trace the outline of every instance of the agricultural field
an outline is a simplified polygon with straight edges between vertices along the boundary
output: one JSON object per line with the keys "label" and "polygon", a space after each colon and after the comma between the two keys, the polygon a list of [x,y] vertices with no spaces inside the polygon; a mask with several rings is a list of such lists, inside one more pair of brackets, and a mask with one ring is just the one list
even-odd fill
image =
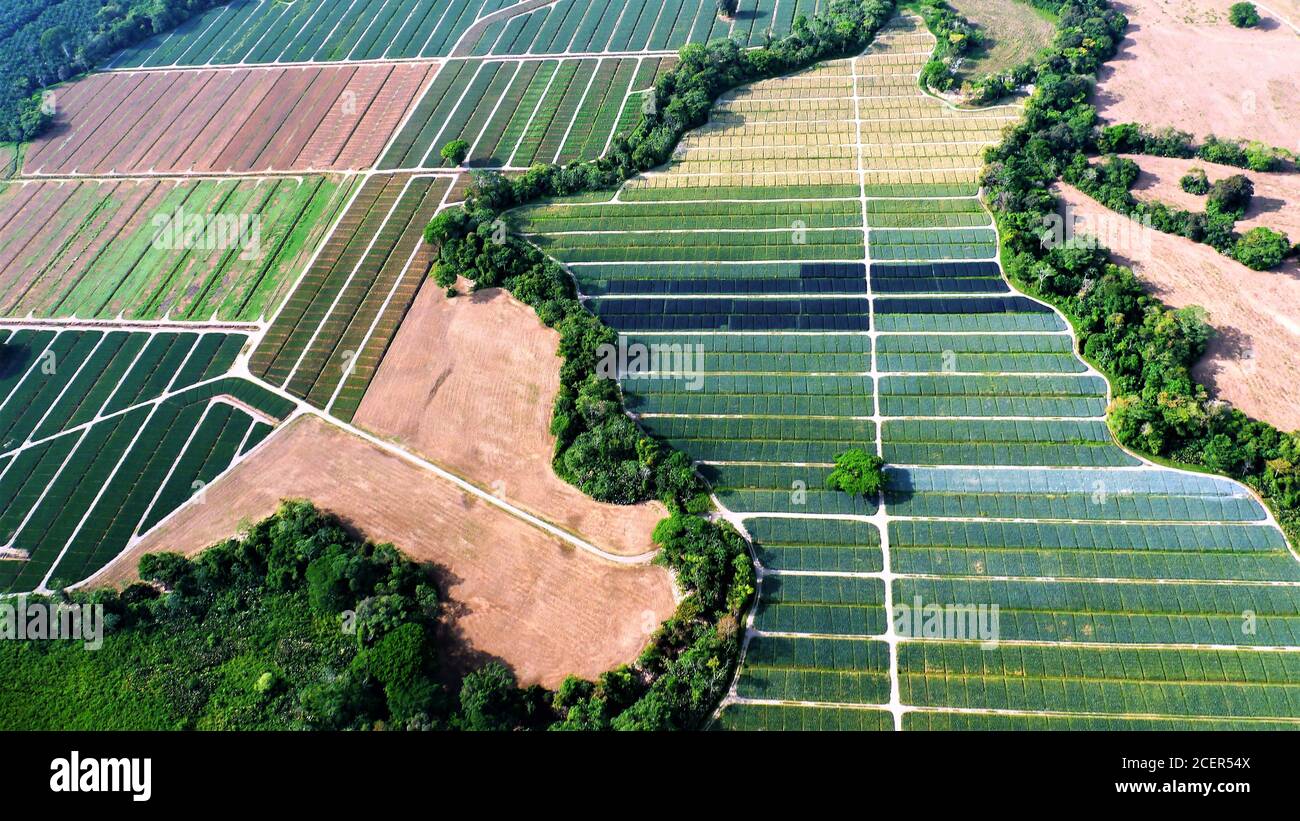
{"label": "agricultural field", "polygon": [[450,0],[444,4],[420,3],[415,0],[327,0],[317,3],[284,3],[273,0],[235,0],[193,18],[172,31],[122,51],[108,67],[118,68],[320,62],[446,56],[478,19],[511,5],[510,0]]}
{"label": "agricultural field", "polygon": [[95,73],[58,91],[55,124],[27,150],[23,171],[30,175],[65,175],[197,172],[243,172],[352,170],[372,167],[398,122],[438,68],[436,64],[383,64],[318,67],[116,73]]}
{"label": "agricultural field", "polygon": [[604,153],[616,133],[628,131],[640,116],[641,94],[652,86],[656,75],[671,65],[671,59],[630,57],[580,59],[489,61],[474,59],[448,61],[379,162],[380,169],[434,168],[451,165],[439,155],[439,150],[451,140],[463,139],[471,146],[464,164],[473,167],[526,168],[534,164],[594,159]]}
{"label": "agricultural field", "polygon": [[126,179],[10,182],[0,193],[0,316],[252,321],[271,314],[284,296],[298,270],[311,255],[350,193],[354,181],[330,176],[307,177]]}
{"label": "agricultural field", "polygon": [[719,17],[714,0],[561,0],[547,4],[538,0],[452,0],[434,5],[410,0],[325,0],[319,3],[281,3],[274,0],[237,0],[188,21],[172,32],[123,51],[109,66],[116,69],[404,59],[442,57],[624,53],[635,52],[672,52],[689,42],[703,42],[720,37],[733,37],[749,45],[762,45],[769,30],[778,37],[789,32],[796,14],[812,15],[827,0],[742,0],[734,20]]}
{"label": "agricultural field", "polygon": [[205,332],[54,331],[10,326],[2,329],[4,359],[0,387],[0,496],[4,507],[0,517],[0,592],[52,588],[86,579],[257,446],[293,405],[246,380],[225,376],[247,339],[246,335]]}
{"label": "agricultural field", "polygon": [[[963,112],[920,94],[915,78],[935,41],[914,16],[895,19],[863,55],[728,93],[667,166],[633,179],[606,201],[555,201],[511,212],[511,226],[570,269],[589,306],[633,344],[678,356],[622,378],[627,408],[646,429],[688,453],[752,541],[761,579],[740,669],[714,724],[733,729],[890,729],[1073,725],[1102,727],[1294,726],[1300,705],[1300,564],[1258,498],[1235,481],[1155,467],[1117,446],[1106,424],[1109,385],[1077,355],[1068,323],[1049,306],[1011,291],[1001,272],[992,221],[975,195],[982,152],[1019,113],[1013,105]],[[823,489],[835,454],[853,446],[883,455],[888,465],[883,503]],[[886,606],[971,606],[967,634],[934,633],[887,618]],[[1001,612],[995,648],[982,645],[978,613],[996,604]],[[1243,634],[1240,613],[1256,612],[1256,630]]]}
{"label": "agricultural field", "polygon": [[275,316],[251,359],[252,374],[346,421],[351,420],[391,340],[432,264],[431,250],[421,240],[421,231],[448,197],[450,177],[381,174],[368,177],[357,190],[338,223]]}

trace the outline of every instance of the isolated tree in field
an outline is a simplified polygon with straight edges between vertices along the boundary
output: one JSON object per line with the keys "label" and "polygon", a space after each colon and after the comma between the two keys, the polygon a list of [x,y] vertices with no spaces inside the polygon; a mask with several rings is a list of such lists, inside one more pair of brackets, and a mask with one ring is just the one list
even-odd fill
{"label": "isolated tree in field", "polygon": [[870,497],[880,492],[884,485],[884,459],[861,448],[852,448],[835,456],[835,469],[828,475],[826,484],[829,489],[842,491],[854,496]]}
{"label": "isolated tree in field", "polygon": [[729,18],[734,17],[738,9],[738,0],[716,0],[716,6],[719,14]]}
{"label": "isolated tree in field", "polygon": [[461,164],[469,153],[470,146],[467,141],[460,139],[456,139],[444,145],[440,152],[441,157],[450,162],[457,165]]}
{"label": "isolated tree in field", "polygon": [[1205,195],[1210,189],[1210,183],[1204,170],[1199,168],[1193,167],[1180,180],[1180,187],[1186,192],[1197,195]]}
{"label": "isolated tree in field", "polygon": [[1290,250],[1290,242],[1286,235],[1261,226],[1246,232],[1237,242],[1232,255],[1243,264],[1255,270],[1268,270],[1278,265]]}
{"label": "isolated tree in field", "polygon": [[1232,25],[1239,28],[1253,27],[1260,22],[1260,17],[1254,4],[1249,2],[1240,2],[1232,5],[1229,10],[1229,19]]}
{"label": "isolated tree in field", "polygon": [[1211,186],[1208,193],[1207,210],[1213,213],[1243,215],[1248,207],[1253,195],[1253,183],[1244,175],[1236,174],[1217,181]]}

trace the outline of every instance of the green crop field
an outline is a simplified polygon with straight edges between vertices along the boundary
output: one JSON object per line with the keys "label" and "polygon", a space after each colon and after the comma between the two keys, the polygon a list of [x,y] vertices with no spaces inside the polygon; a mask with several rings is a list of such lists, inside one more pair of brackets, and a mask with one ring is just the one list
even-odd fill
{"label": "green crop field", "polygon": [[788,33],[797,14],[813,14],[826,0],[742,0],[736,20],[721,20],[713,0],[564,0],[532,10],[511,10],[515,0],[449,0],[443,3],[421,3],[414,0],[324,0],[318,3],[284,3],[273,0],[235,0],[185,22],[175,30],[125,50],[110,64],[114,68],[313,62],[467,56],[621,52],[674,51],[685,44],[729,36],[751,45],[762,44],[769,29],[778,37]]}
{"label": "green crop field", "polygon": [[22,591],[75,583],[94,573],[158,521],[191,498],[270,433],[274,424],[291,410],[291,403],[248,381],[224,376],[247,340],[244,335],[208,332],[51,331],[1,328],[3,361],[0,367],[0,511],[0,533],[6,551],[0,555],[0,592]]}
{"label": "green crop field", "polygon": [[449,192],[450,180],[445,177],[376,174],[366,181],[294,291],[285,302],[252,357],[250,369],[257,376],[346,420],[351,419],[399,324],[431,265],[430,253],[420,242],[421,232]]}
{"label": "green crop field", "polygon": [[[993,222],[976,196],[981,151],[1019,116],[1015,106],[961,112],[919,93],[914,79],[934,41],[913,16],[896,19],[865,54],[725,94],[705,126],[688,134],[668,165],[635,178],[606,201],[554,201],[513,211],[511,226],[569,268],[592,309],[634,346],[671,353],[668,365],[620,375],[627,406],[645,429],[691,455],[725,507],[741,519],[762,573],[740,670],[714,724],[723,729],[890,729],[1036,727],[1191,727],[1294,726],[1300,699],[1300,564],[1255,496],[1233,481],[1150,466],[1116,445],[1105,422],[1109,387],[1076,353],[1068,325],[1049,307],[1011,291],[1000,270]],[[836,454],[852,446],[879,453],[890,464],[882,504],[824,488]],[[978,629],[927,632],[892,617],[918,605],[998,611],[995,641],[984,644]]]}
{"label": "green crop field", "polygon": [[634,95],[651,87],[655,76],[671,62],[657,57],[490,61],[474,59],[447,61],[379,163],[385,169],[434,168],[450,164],[438,154],[443,145],[460,138],[471,145],[465,164],[476,167],[526,168],[534,164],[593,159],[602,154],[617,131],[626,131],[635,124],[622,117]]}
{"label": "green crop field", "polygon": [[0,193],[0,208],[12,216],[0,225],[0,316],[54,317],[250,321],[269,315],[282,300],[299,267],[316,246],[348,196],[352,182],[336,177],[289,178],[43,182],[12,183]]}

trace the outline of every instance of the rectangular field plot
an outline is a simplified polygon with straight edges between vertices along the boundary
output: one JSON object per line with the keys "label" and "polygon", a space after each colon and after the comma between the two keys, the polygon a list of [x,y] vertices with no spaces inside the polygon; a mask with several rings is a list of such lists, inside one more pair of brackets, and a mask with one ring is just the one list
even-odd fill
{"label": "rectangular field plot", "polygon": [[870,236],[870,255],[873,261],[889,261],[910,262],[944,260],[992,260],[997,254],[996,239],[993,230],[977,228],[955,228],[951,229],[872,229]]}
{"label": "rectangular field plot", "polygon": [[875,307],[878,329],[887,332],[961,332],[1064,331],[1067,327],[1063,319],[1046,305],[1020,295],[1006,296],[932,297],[890,297],[877,300]]}
{"label": "rectangular field plot", "polygon": [[1265,510],[1244,487],[1226,479],[1154,469],[1139,471],[1071,470],[1034,470],[1000,471],[920,468],[889,470],[885,498],[892,515],[930,517],[1089,520],[1118,520],[1138,522],[1263,522]]}
{"label": "rectangular field plot", "polygon": [[773,636],[755,636],[748,644],[743,666],[736,683],[736,693],[743,698],[852,704],[883,704],[889,701],[889,647],[882,642],[864,639],[800,638]]}
{"label": "rectangular field plot", "polygon": [[[1300,587],[1247,584],[1111,583],[1028,580],[900,579],[894,588],[895,602],[906,603],[919,596],[922,601],[998,604],[998,638],[1002,641],[1039,641],[1073,643],[1193,644],[1233,646],[1300,646]],[[1248,625],[1242,614],[1248,612],[1254,614]]]}
{"label": "rectangular field plot", "polygon": [[621,118],[631,94],[649,88],[664,62],[657,58],[628,58],[491,61],[472,59],[447,61],[379,164],[384,169],[430,168],[453,165],[439,155],[440,149],[451,140],[464,139],[470,146],[466,166],[526,168],[534,164],[594,159],[604,153],[617,128],[627,126]]}
{"label": "rectangular field plot", "polygon": [[870,273],[872,289],[877,294],[934,293],[939,294],[969,293],[974,294],[1004,293],[1010,290],[995,262],[927,262],[923,263],[872,263]]}
{"label": "rectangular field plot", "polygon": [[1220,718],[1293,717],[1300,713],[1300,652],[1225,650],[1002,646],[985,650],[976,645],[905,642],[899,646],[900,696],[905,703],[929,706],[1011,709],[1154,716],[1200,716]]}
{"label": "rectangular field plot", "polygon": [[873,199],[867,201],[867,223],[872,229],[925,228],[968,228],[991,227],[992,219],[976,198],[966,199],[919,199],[911,200],[889,199]]}
{"label": "rectangular field plot", "polygon": [[292,409],[291,404],[248,382],[223,376],[245,340],[241,335],[63,331],[59,334],[21,330],[5,332],[0,421],[6,432],[0,460],[0,539],[17,557],[0,560],[0,590],[13,593],[82,580],[118,554],[133,537],[189,499],[262,438]]}
{"label": "rectangular field plot", "polygon": [[858,572],[879,572],[884,568],[879,533],[870,523],[844,519],[774,518],[754,517],[745,519],[744,526],[751,538],[758,561],[766,570],[789,571]]}
{"label": "rectangular field plot", "polygon": [[905,419],[885,421],[882,433],[884,456],[887,462],[904,465],[978,465],[1073,466],[1092,467],[1136,465],[1138,461],[1114,445],[1104,420],[1019,420]]}
{"label": "rectangular field plot", "polygon": [[888,731],[893,729],[893,719],[888,711],[845,707],[815,707],[811,706],[737,702],[726,705],[711,728],[723,731],[781,730],[792,731]]}
{"label": "rectangular field plot", "polygon": [[781,416],[822,417],[868,417],[872,408],[872,385],[869,377],[861,376],[736,374],[698,377],[640,376],[623,380],[627,408],[639,414]]}
{"label": "rectangular field plot", "polygon": [[824,466],[788,466],[765,464],[703,464],[696,467],[710,483],[716,495],[728,509],[737,512],[766,513],[779,512],[786,513],[870,515],[876,512],[876,500],[826,489],[826,478],[831,469]]}
{"label": "rectangular field plot", "polygon": [[788,299],[706,299],[603,298],[590,300],[589,307],[605,322],[620,331],[691,331],[695,330],[768,331],[820,330],[829,331],[865,331],[869,329],[869,306],[866,299],[823,298]]}
{"label": "rectangular field plot", "polygon": [[1085,363],[1074,354],[1072,337],[1065,334],[1030,334],[998,335],[953,335],[885,334],[878,336],[877,368],[882,372],[937,373],[1081,373],[1087,370]]}
{"label": "rectangular field plot", "polygon": [[719,262],[687,262],[644,265],[609,263],[572,263],[568,266],[583,293],[590,296],[615,295],[720,295],[735,296],[758,295],[867,295],[865,265],[849,262],[774,262],[762,264]]}
{"label": "rectangular field plot", "polygon": [[892,521],[890,527],[891,556],[895,573],[970,576],[1002,576],[1019,577],[1273,581],[1300,581],[1300,566],[1290,554],[1280,531],[1272,527],[1236,524],[1132,524],[948,521]]}
{"label": "rectangular field plot", "polygon": [[[903,717],[903,729],[922,731],[1012,731],[1016,730],[1117,731],[1249,731],[1300,730],[1300,722],[1289,720],[1206,718],[1202,717],[1148,718],[1129,716],[1077,716],[1017,714],[971,713],[933,710],[907,712]],[[759,720],[742,715],[739,720]]]}
{"label": "rectangular field plot", "polygon": [[652,356],[657,351],[660,357],[671,357],[680,351],[682,356],[696,356],[702,359],[701,372],[710,375],[735,374],[866,374],[870,368],[870,337],[863,334],[683,334],[625,335],[628,351],[643,350]]}
{"label": "rectangular field plot", "polygon": [[122,52],[108,65],[114,68],[312,62],[446,56],[480,18],[510,4],[509,0],[453,0],[437,3],[421,3],[414,0],[330,0],[284,3],[273,0],[235,0],[189,20],[167,34],[160,34]]}
{"label": "rectangular field plot", "polygon": [[369,178],[272,324],[249,365],[254,373],[346,421],[351,419],[386,349],[431,265],[432,257],[420,234],[449,192],[450,177],[377,175]]}
{"label": "rectangular field plot", "polygon": [[642,428],[701,461],[723,461],[801,463],[832,463],[836,454],[853,447],[870,447],[875,440],[875,424],[869,420],[853,419],[823,419],[803,417],[775,418],[656,417],[641,417]]}
{"label": "rectangular field plot", "polygon": [[768,633],[791,633],[842,636],[879,636],[885,633],[884,584],[880,579],[843,576],[791,575],[767,575],[761,582],[753,625],[755,629]]}
{"label": "rectangular field plot", "polygon": [[348,196],[352,184],[331,176],[296,178],[231,179],[38,182],[9,185],[0,197],[0,315],[91,318],[255,320],[274,311],[298,268],[312,252]]}
{"label": "rectangular field plot", "polygon": [[250,172],[284,170],[346,170],[372,167],[395,127],[436,69],[429,65],[387,64],[379,65],[93,74],[62,91],[53,130],[33,142],[24,162],[26,174],[74,174],[200,172]]}
{"label": "rectangular field plot", "polygon": [[1100,376],[1037,375],[995,376],[965,375],[908,375],[883,377],[880,381],[881,413],[887,416],[937,416],[952,417],[1003,416],[1026,417],[1102,417],[1106,407],[1106,384]]}

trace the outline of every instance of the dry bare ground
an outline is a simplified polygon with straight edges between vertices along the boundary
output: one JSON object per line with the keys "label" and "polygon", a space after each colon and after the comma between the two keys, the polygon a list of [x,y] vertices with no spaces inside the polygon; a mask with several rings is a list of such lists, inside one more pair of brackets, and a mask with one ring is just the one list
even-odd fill
{"label": "dry bare ground", "polygon": [[539,516],[617,554],[639,554],[653,549],[650,536],[656,522],[668,513],[659,503],[624,506],[598,503],[555,476],[551,463],[555,442],[549,431],[551,409],[559,384],[558,334],[540,323],[532,310],[497,288],[449,299],[428,279],[403,322],[354,418],[354,424],[397,442]]}
{"label": "dry bare ground", "polygon": [[[1135,197],[1145,200],[1155,200],[1192,211],[1205,210],[1206,197],[1189,194],[1180,188],[1179,181],[1193,166],[1203,169],[1211,183],[1236,174],[1245,174],[1254,184],[1254,196],[1245,217],[1237,222],[1237,231],[1242,232],[1261,225],[1285,233],[1294,242],[1300,242],[1300,173],[1261,173],[1194,160],[1126,155],[1140,166],[1141,173],[1133,191]],[[1292,260],[1289,270],[1294,271],[1297,264]]]}
{"label": "dry bare ground", "polygon": [[311,415],[292,422],[206,491],[203,502],[183,508],[105,570],[97,583],[122,584],[134,579],[139,558],[147,552],[177,551],[192,555],[237,533],[241,523],[265,517],[285,498],[304,498],[337,515],[372,541],[393,543],[414,559],[436,565],[448,608],[446,645],[454,671],[463,672],[495,657],[511,666],[522,683],[555,686],[569,673],[590,678],[635,658],[659,623],[675,609],[669,572],[652,565],[620,566],[580,551],[402,459]]}
{"label": "dry bare ground", "polygon": [[[1210,133],[1225,137],[1259,140],[1294,151],[1300,150],[1300,131],[1296,126],[1296,106],[1300,96],[1300,35],[1261,8],[1262,25],[1249,29],[1235,29],[1226,20],[1231,0],[1118,0],[1115,5],[1129,17],[1131,24],[1118,55],[1101,70],[1096,103],[1101,116],[1109,122],[1140,122],[1154,127],[1171,126],[1203,137]],[[1276,7],[1279,14],[1287,15],[1293,0]]]}
{"label": "dry bare ground", "polygon": [[1222,255],[1208,246],[1139,226],[1127,218],[1118,215],[1070,186],[1060,185],[1057,192],[1078,216],[1096,225],[1121,223],[1132,231],[1123,244],[1107,239],[1118,262],[1131,266],[1153,294],[1173,308],[1194,304],[1204,307],[1216,332],[1204,357],[1194,369],[1194,376],[1210,388],[1214,396],[1229,402],[1249,415],[1288,430],[1300,429],[1300,278],[1292,271],[1254,271]]}

